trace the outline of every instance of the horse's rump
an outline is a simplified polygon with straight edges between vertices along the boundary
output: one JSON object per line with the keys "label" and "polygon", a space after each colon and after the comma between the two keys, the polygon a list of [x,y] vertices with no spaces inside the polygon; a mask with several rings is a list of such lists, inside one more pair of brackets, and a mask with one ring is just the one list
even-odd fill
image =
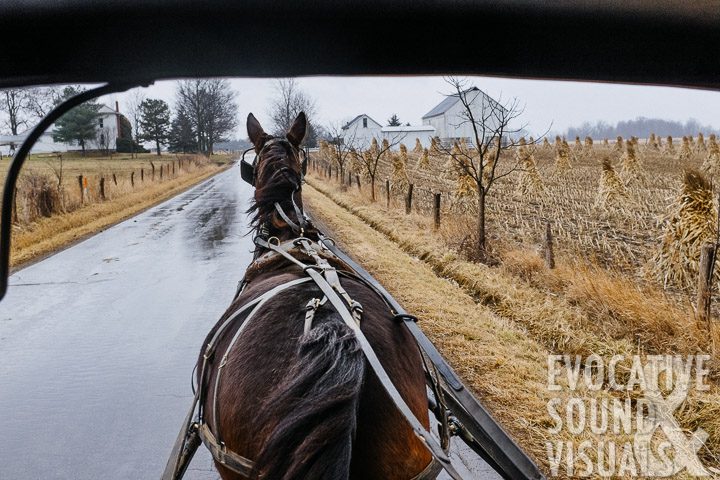
{"label": "horse's rump", "polygon": [[[345,325],[329,302],[316,311],[312,331],[303,334],[306,304],[310,299],[323,297],[318,287],[312,282],[291,287],[267,302],[246,327],[238,341],[228,353],[218,393],[218,431],[228,449],[258,462],[259,469],[272,473],[267,478],[344,478],[343,473],[332,470],[351,461],[351,478],[393,478],[397,472],[420,471],[430,462],[430,455],[394,406],[372,371],[365,373],[365,359],[351,330]],[[342,284],[351,297],[364,305],[361,327],[397,388],[414,413],[428,427],[428,422],[424,375],[418,349],[410,335],[402,325],[394,322],[386,306],[376,293],[360,282],[343,277]],[[218,325],[240,307],[278,284],[301,277],[285,269],[280,275],[259,275],[245,290],[220,320]],[[212,389],[218,370],[212,367],[210,378],[204,379],[208,394],[204,407],[208,419],[213,415]],[[241,321],[219,339],[216,357],[223,354]],[[215,368],[220,359],[214,358]]]}

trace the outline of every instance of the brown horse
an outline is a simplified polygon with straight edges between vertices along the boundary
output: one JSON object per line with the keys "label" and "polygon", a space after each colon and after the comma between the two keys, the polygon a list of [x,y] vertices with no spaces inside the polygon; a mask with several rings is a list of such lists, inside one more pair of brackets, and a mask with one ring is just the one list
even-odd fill
{"label": "brown horse", "polygon": [[[206,375],[198,374],[198,384],[206,393],[199,404],[209,428],[224,448],[254,462],[250,476],[266,479],[412,479],[427,469],[433,458],[393,403],[364,356],[355,333],[343,321],[330,302],[317,308],[310,330],[303,329],[309,299],[324,297],[318,286],[311,281],[291,286],[262,305],[245,327],[241,327],[252,307],[238,314],[242,307],[270,290],[289,281],[308,276],[301,268],[279,255],[267,260],[265,248],[257,247],[256,260],[247,271],[243,289],[208,336],[206,346],[217,332],[215,354],[207,360]],[[305,221],[302,211],[302,168],[298,149],[307,129],[306,116],[301,112],[283,139],[267,135],[253,115],[248,115],[247,130],[257,155],[254,181],[256,189],[251,210],[256,237],[278,243],[298,237],[298,225],[307,239],[318,240],[317,231]],[[342,286],[363,308],[360,327],[402,397],[427,430],[429,422],[425,377],[418,347],[405,327],[395,321],[383,300],[361,281],[343,277]],[[216,465],[223,479],[244,478],[216,460]],[[220,326],[235,314],[239,320],[222,332]],[[233,342],[239,328],[243,331]]]}

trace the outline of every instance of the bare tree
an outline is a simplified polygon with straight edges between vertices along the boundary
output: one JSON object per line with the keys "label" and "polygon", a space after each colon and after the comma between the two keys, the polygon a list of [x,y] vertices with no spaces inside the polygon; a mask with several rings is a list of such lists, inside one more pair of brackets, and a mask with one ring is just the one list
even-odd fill
{"label": "bare tree", "polygon": [[139,145],[140,137],[140,125],[142,117],[142,105],[146,98],[144,91],[140,88],[135,88],[129,92],[129,94],[125,102],[125,107],[128,113],[128,117],[132,125],[134,141],[132,142],[131,151],[131,157],[134,158],[135,156],[136,145]]}
{"label": "bare tree", "polygon": [[315,103],[299,86],[295,78],[286,78],[276,80],[276,96],[271,105],[270,110],[270,116],[273,123],[273,130],[275,135],[280,136],[284,135],[292,125],[295,119],[300,112],[304,112],[308,120],[308,130],[305,137],[304,144],[312,146],[316,143],[317,134],[313,126],[312,120],[315,116],[316,112]]}
{"label": "bare tree", "polygon": [[57,163],[50,160],[46,160],[47,166],[52,170],[57,182],[56,188],[61,205],[61,211],[66,212],[65,197],[63,189],[64,171],[64,163],[62,154],[59,153],[56,155]]}
{"label": "bare tree", "polygon": [[524,131],[526,126],[515,124],[524,111],[516,97],[504,102],[501,98],[494,100],[472,85],[465,79],[450,77],[445,79],[454,91],[447,96],[457,97],[461,103],[462,109],[455,127],[468,126],[470,134],[469,142],[456,140],[450,144],[441,142],[437,148],[444,154],[449,156],[458,174],[465,176],[474,184],[478,203],[477,232],[477,251],[478,259],[484,262],[489,260],[486,236],[486,200],[496,181],[521,169],[522,163],[514,153],[514,149],[521,144],[516,138],[520,132]]}
{"label": "bare tree", "polygon": [[97,128],[95,142],[99,150],[106,156],[110,156],[111,135],[112,133],[109,127],[106,126],[98,129]]}
{"label": "bare tree", "polygon": [[34,88],[7,89],[2,91],[0,95],[0,112],[5,113],[6,117],[4,120],[5,127],[9,130],[12,135],[18,135],[20,131],[28,128],[32,126],[47,113],[57,100],[59,96],[59,89],[51,87],[38,87]]}
{"label": "bare tree", "polygon": [[187,118],[192,128],[200,152],[208,156],[212,155],[214,143],[223,141],[225,136],[233,131],[237,125],[237,105],[235,101],[236,95],[228,81],[223,79],[201,79],[197,80],[186,80],[178,82],[176,92],[176,110]]}
{"label": "bare tree", "polygon": [[358,147],[356,140],[355,130],[346,132],[343,132],[342,123],[332,123],[326,129],[328,140],[328,145],[332,152],[332,159],[337,165],[340,171],[340,178],[344,179],[345,170],[349,159],[356,154]]}
{"label": "bare tree", "polygon": [[362,152],[358,153],[360,164],[365,175],[370,179],[371,187],[371,198],[373,202],[376,200],[375,191],[376,176],[379,163],[383,156],[395,146],[399,145],[405,139],[406,133],[399,132],[388,138],[383,139],[378,145],[377,139],[372,139],[374,140],[370,145],[366,145]]}

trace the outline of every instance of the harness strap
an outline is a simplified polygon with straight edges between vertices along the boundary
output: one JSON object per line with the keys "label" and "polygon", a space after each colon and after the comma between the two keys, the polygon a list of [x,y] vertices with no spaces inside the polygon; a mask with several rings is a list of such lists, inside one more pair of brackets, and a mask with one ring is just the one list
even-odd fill
{"label": "harness strap", "polygon": [[305,276],[304,278],[296,279],[277,286],[244,305],[237,310],[222,323],[208,343],[203,354],[203,358],[198,385],[198,390],[200,393],[200,398],[198,404],[198,417],[201,424],[203,420],[204,391],[205,393],[204,383],[204,379],[207,369],[208,361],[214,355],[217,340],[224,332],[240,315],[253,306],[266,299],[274,296],[286,289],[311,280]]}
{"label": "harness strap", "polygon": [[254,467],[254,462],[238,454],[227,449],[223,443],[219,442],[206,423],[199,426],[199,435],[203,443],[210,452],[214,459],[229,469],[247,478],[251,477]]}
{"label": "harness strap", "polygon": [[[304,270],[314,281],[335,308],[343,321],[354,333],[368,362],[393,402],[406,419],[415,433],[424,443],[426,447],[448,473],[453,480],[463,480],[452,464],[452,462],[431,434],[425,429],[404,400],[390,379],[388,375],[358,324],[340,297],[328,281],[314,268],[306,266]],[[302,264],[288,253],[261,239],[255,240],[262,246],[276,251],[282,255]],[[308,249],[310,240],[301,238],[296,241]]]}
{"label": "harness strap", "polygon": [[435,480],[438,475],[442,470],[443,468],[439,461],[438,461],[433,457],[427,467],[417,475],[410,480]]}

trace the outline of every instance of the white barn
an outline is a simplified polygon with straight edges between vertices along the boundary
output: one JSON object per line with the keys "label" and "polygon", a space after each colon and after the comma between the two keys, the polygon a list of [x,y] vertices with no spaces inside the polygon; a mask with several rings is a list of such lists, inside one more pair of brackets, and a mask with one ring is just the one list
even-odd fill
{"label": "white barn", "polygon": [[[458,93],[447,97],[422,117],[423,124],[434,127],[436,134],[443,142],[464,139],[474,142],[474,133],[465,111],[463,104]],[[494,100],[475,86],[463,92],[468,102],[476,120],[482,118],[482,112],[492,105],[503,108]],[[492,129],[496,125],[490,125]]]}
{"label": "white barn", "polygon": [[[417,138],[424,148],[429,148],[433,137],[435,136],[435,128],[429,125],[421,125],[419,126],[398,126],[394,127],[386,126],[381,129],[382,139],[386,139],[391,143],[398,142],[405,144],[409,149],[413,149]],[[394,147],[394,149],[399,149],[399,144]]]}
{"label": "white barn", "polygon": [[387,139],[391,144],[396,143],[393,148],[399,150],[399,143],[403,143],[411,149],[414,147],[416,139],[419,139],[421,143],[424,147],[429,147],[432,139],[435,135],[435,131],[434,127],[428,125],[404,126],[383,126],[364,113],[357,116],[352,120],[342,127],[344,141],[359,148],[368,148],[374,137],[380,144],[383,139]]}

